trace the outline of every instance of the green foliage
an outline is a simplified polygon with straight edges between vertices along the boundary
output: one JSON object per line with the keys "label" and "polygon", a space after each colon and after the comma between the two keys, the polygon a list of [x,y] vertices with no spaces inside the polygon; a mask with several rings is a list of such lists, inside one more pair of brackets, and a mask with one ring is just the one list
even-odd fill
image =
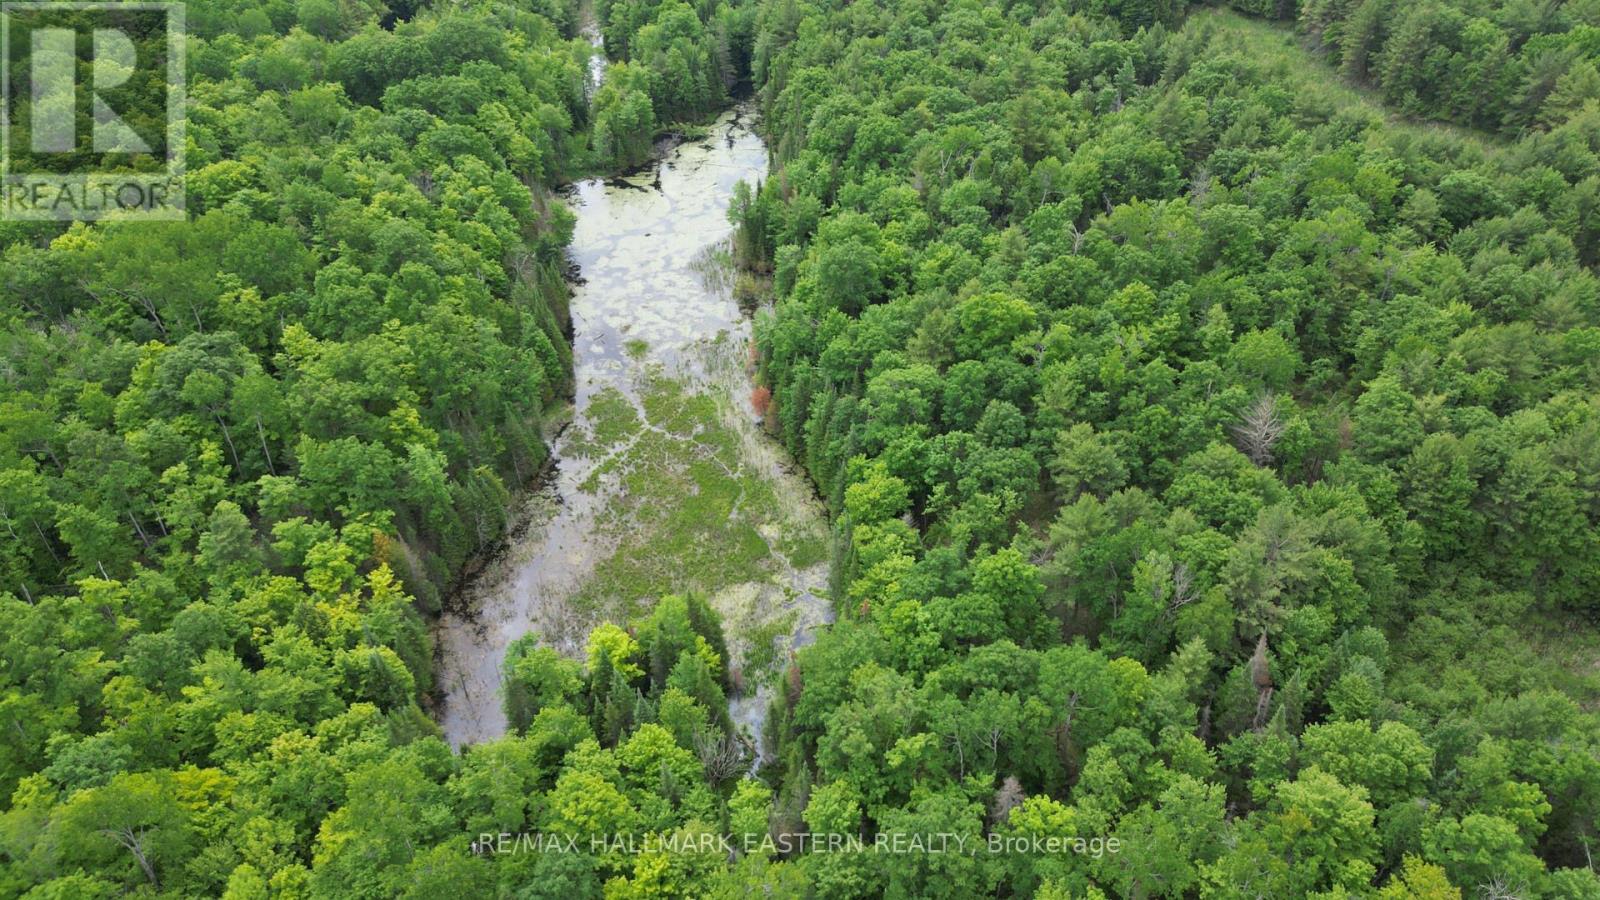
{"label": "green foliage", "polygon": [[742,10],[721,3],[703,2],[692,5],[679,0],[602,0],[595,6],[610,63],[594,97],[592,147],[600,165],[624,168],[635,167],[649,160],[658,131],[669,124],[701,120],[724,104],[728,92],[747,71],[749,54],[748,7]]}
{"label": "green foliage", "polygon": [[[599,795],[590,782],[592,673],[527,639],[506,660],[508,715],[521,734],[461,756],[451,754],[417,704],[431,691],[431,650],[422,621],[470,558],[501,539],[509,500],[545,463],[540,417],[570,385],[562,270],[574,220],[551,189],[592,162],[575,3],[484,3],[446,5],[329,0],[255,3],[210,0],[190,5],[189,221],[137,228],[32,226],[0,229],[3,397],[0,401],[0,648],[2,893],[34,896],[423,897],[490,894],[535,881],[598,897],[601,874],[591,862],[503,867],[469,847],[479,831],[542,827],[546,808],[575,820]],[[699,600],[667,604],[636,662],[684,654],[691,694],[632,677],[624,649],[606,662],[621,750],[596,776],[622,794],[621,819],[662,831],[717,819],[719,798],[705,789],[697,742],[717,742],[725,716],[726,650],[717,618]],[[703,24],[681,5],[635,44],[647,51],[644,148],[654,136],[650,97],[671,90],[680,51],[729,46],[727,15]],[[665,99],[670,117],[703,115],[723,100],[720,63],[700,55],[703,95]]]}
{"label": "green foliage", "polygon": [[1305,0],[1298,11],[1300,30],[1348,77],[1375,86],[1386,101],[1406,113],[1514,135],[1533,128],[1555,129],[1600,96],[1594,61],[1600,50],[1594,10],[1584,5],[1540,11],[1520,3],[1407,5],[1383,0]]}
{"label": "green foliage", "polygon": [[[979,872],[939,872],[958,894],[1147,896],[1455,895],[1494,887],[1557,897],[1594,831],[1557,839],[1545,823],[1595,813],[1592,734],[1516,772],[1490,721],[1563,734],[1575,719],[1529,693],[1593,700],[1591,628],[1545,624],[1588,619],[1596,586],[1594,465],[1596,368],[1549,351],[1596,326],[1592,239],[1569,226],[1597,162],[1587,135],[1588,48],[1549,71],[1568,85],[1550,114],[1517,98],[1527,53],[1587,34],[1587,12],[1452,20],[1451,4],[1307,3],[1298,12],[1318,44],[1364,55],[1333,60],[1405,112],[1531,135],[1512,145],[1393,122],[1368,97],[1342,87],[1280,31],[1227,14],[1129,3],[998,11],[978,2],[866,10],[768,4],[754,62],[777,169],[731,211],[741,263],[772,274],[778,302],[756,329],[780,438],[802,461],[838,517],[840,622],[791,665],[781,749],[785,790],[810,794],[794,815],[814,827],[881,830],[939,806],[946,830],[964,827],[958,792],[985,803],[994,833],[1124,836],[1134,849],[1102,859],[980,859]],[[807,870],[820,891],[914,897],[932,892],[931,868],[817,859]],[[1531,642],[1574,648],[1571,660],[1521,663]],[[1294,3],[1231,4],[1259,17],[1293,18]]]}
{"label": "green foliage", "polygon": [[[859,4],[613,0],[595,9],[612,64],[590,99],[575,4],[208,0],[191,4],[190,221],[141,228],[5,226],[0,353],[0,893],[44,897],[1208,896],[1600,896],[1590,861],[1600,803],[1593,623],[1600,586],[1600,159],[1595,155],[1600,44],[1592,5],[1234,1],[1251,16],[1297,21],[1320,61],[1269,25],[1171,2]],[[732,467],[715,400],[660,378],[638,398],[597,397],[594,447],[639,434],[611,468],[629,487],[595,591],[657,600],[593,631],[581,661],[525,636],[503,660],[509,735],[453,754],[421,711],[432,677],[423,619],[469,558],[501,538],[509,499],[545,462],[539,419],[570,380],[561,266],[574,223],[550,189],[577,171],[642,163],[662,131],[715,110],[749,76],[774,156],[770,178],[734,196],[735,258],[777,294],[755,327],[767,421],[829,503],[837,621],[783,663],[766,735],[739,734],[728,712],[736,678],[719,618],[701,594],[744,581],[775,552],[820,558],[822,535],[764,536],[771,489]],[[1003,853],[495,852],[500,832],[645,839],[785,835],[805,831],[1095,842],[1105,852]],[[1496,133],[1493,141],[1390,117],[1435,118]],[[1374,95],[1340,86],[1326,62]]]}

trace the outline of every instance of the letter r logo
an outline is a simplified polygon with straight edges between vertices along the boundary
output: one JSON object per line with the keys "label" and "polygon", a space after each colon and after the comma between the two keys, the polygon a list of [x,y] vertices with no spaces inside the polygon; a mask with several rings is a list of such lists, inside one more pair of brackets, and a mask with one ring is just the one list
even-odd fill
{"label": "letter r logo", "polygon": [[[37,153],[71,153],[77,149],[77,32],[62,28],[42,28],[31,32],[31,72],[33,111],[31,149]],[[133,75],[137,64],[137,48],[128,35],[118,29],[100,28],[93,31],[93,55],[91,92],[92,112],[91,136],[93,150],[98,153],[148,153],[152,149],[107,103],[102,93],[124,85]]]}

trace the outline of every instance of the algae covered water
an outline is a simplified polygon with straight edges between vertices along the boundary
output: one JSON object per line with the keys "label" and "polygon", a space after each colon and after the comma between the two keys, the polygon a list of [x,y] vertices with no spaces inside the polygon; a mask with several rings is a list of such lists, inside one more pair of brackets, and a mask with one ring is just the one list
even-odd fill
{"label": "algae covered water", "polygon": [[809,486],[762,430],[750,403],[745,367],[751,326],[730,295],[726,273],[729,202],[739,181],[755,182],[765,175],[767,152],[743,105],[721,115],[704,139],[675,146],[647,170],[627,177],[581,181],[567,199],[577,219],[570,253],[580,275],[572,300],[575,390],[572,422],[553,442],[553,473],[527,501],[507,547],[456,598],[435,629],[441,727],[454,747],[494,739],[506,730],[499,685],[507,645],[531,631],[545,644],[577,657],[589,630],[603,620],[626,623],[664,594],[698,591],[723,613],[733,667],[745,689],[732,699],[732,714],[758,741],[772,678],[787,651],[831,615],[825,598],[827,521]]}

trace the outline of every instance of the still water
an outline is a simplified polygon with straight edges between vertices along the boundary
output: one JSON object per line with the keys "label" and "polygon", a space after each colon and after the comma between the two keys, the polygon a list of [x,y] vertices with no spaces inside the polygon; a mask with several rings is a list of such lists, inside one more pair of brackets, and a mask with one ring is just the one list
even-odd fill
{"label": "still water", "polygon": [[[774,666],[832,614],[823,592],[827,566],[809,554],[795,566],[781,548],[792,534],[826,535],[825,516],[808,485],[759,427],[745,370],[751,324],[730,295],[725,257],[731,227],[725,214],[736,184],[763,178],[768,154],[743,105],[720,116],[703,140],[678,145],[647,170],[625,178],[594,179],[574,185],[566,199],[578,219],[570,251],[580,275],[571,302],[575,383],[572,423],[553,443],[554,472],[527,501],[507,546],[456,598],[435,629],[440,724],[453,747],[500,737],[507,727],[500,696],[501,665],[508,644],[532,630],[547,645],[578,658],[589,629],[603,618],[624,622],[626,611],[647,609],[652,597],[609,597],[595,570],[642,540],[627,531],[634,522],[662,520],[629,506],[627,470],[647,465],[668,473],[695,464],[700,445],[693,439],[660,442],[651,452],[682,455],[686,458],[638,460],[633,452],[642,432],[667,433],[646,391],[667,381],[685,392],[714,398],[727,459],[716,462],[745,481],[757,476],[766,502],[760,522],[740,522],[736,506],[727,525],[755,526],[769,551],[745,583],[716,585],[709,599],[723,614],[735,668],[754,641],[773,643]],[[758,741],[773,679],[754,678],[730,700],[731,714]],[[613,426],[620,405],[633,426]],[[660,570],[671,573],[676,560],[664,559]]]}

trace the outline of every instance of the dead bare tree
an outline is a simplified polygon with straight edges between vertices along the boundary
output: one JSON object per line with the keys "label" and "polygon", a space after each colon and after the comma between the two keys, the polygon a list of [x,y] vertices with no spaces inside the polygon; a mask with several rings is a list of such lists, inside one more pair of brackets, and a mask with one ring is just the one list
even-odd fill
{"label": "dead bare tree", "polygon": [[152,886],[159,887],[155,871],[144,847],[146,834],[146,828],[121,827],[102,829],[100,833],[110,838],[130,852]]}
{"label": "dead bare tree", "polygon": [[1268,656],[1268,642],[1266,633],[1263,629],[1249,663],[1252,681],[1258,690],[1273,686]]}
{"label": "dead bare tree", "polygon": [[998,760],[998,748],[1003,735],[1000,726],[992,725],[980,733],[981,743],[990,750],[991,766]]}
{"label": "dead bare tree", "polygon": [[1193,591],[1193,574],[1185,563],[1181,561],[1174,563],[1172,570],[1172,591],[1166,612],[1169,616],[1190,602],[1196,597]]}
{"label": "dead bare tree", "polygon": [[1258,703],[1253,725],[1254,729],[1259,730],[1265,725],[1271,706],[1271,702],[1274,691],[1274,684],[1269,667],[1267,634],[1263,629],[1249,664],[1252,681],[1258,692]]}
{"label": "dead bare tree", "polygon": [[1268,466],[1273,460],[1273,449],[1284,433],[1285,423],[1280,415],[1278,400],[1272,393],[1263,391],[1241,415],[1239,421],[1232,429],[1242,451],[1258,466]]}
{"label": "dead bare tree", "polygon": [[1197,595],[1194,589],[1194,576],[1188,566],[1181,561],[1170,562],[1169,577],[1154,580],[1151,585],[1151,600],[1157,605],[1163,607],[1162,618],[1168,619],[1176,615],[1180,609],[1196,599]]}
{"label": "dead bare tree", "polygon": [[1525,895],[1525,886],[1519,882],[1512,883],[1502,876],[1498,876],[1487,882],[1479,885],[1477,889],[1478,895],[1485,900],[1521,900]]}
{"label": "dead bare tree", "polygon": [[739,736],[722,733],[697,732],[694,737],[695,749],[709,781],[719,784],[744,774],[749,768],[753,751],[750,742]]}
{"label": "dead bare tree", "polygon": [[992,824],[998,825],[1008,820],[1011,810],[1020,805],[1026,798],[1026,794],[1015,776],[1007,776],[996,793],[992,804],[990,820]]}

